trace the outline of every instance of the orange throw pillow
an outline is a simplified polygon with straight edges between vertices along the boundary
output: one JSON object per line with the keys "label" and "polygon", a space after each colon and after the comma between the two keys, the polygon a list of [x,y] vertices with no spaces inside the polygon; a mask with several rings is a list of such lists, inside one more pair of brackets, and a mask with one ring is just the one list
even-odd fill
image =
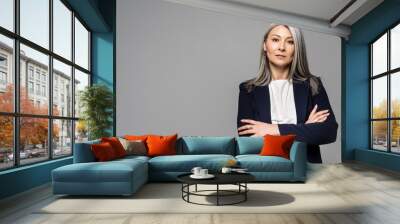
{"label": "orange throw pillow", "polygon": [[148,156],[155,157],[153,156],[170,155],[175,155],[176,153],[176,146],[177,134],[170,136],[160,136],[152,135],[148,136],[146,141],[148,148]]}
{"label": "orange throw pillow", "polygon": [[120,142],[118,138],[114,137],[103,137],[101,140],[101,142],[106,142],[110,143],[110,144],[114,150],[115,154],[117,157],[118,158],[125,157],[126,155],[126,151],[123,146]]}
{"label": "orange throw pillow", "polygon": [[263,147],[260,153],[260,155],[265,156],[279,156],[288,159],[290,158],[290,149],[295,139],[296,135],[287,135],[277,136],[269,135],[265,135],[264,138],[264,142]]}
{"label": "orange throw pillow", "polygon": [[103,161],[107,161],[112,160],[117,158],[117,157],[113,148],[111,144],[107,142],[103,142],[103,143],[96,144],[92,144],[91,147],[91,149],[96,159],[96,160],[101,162]]}

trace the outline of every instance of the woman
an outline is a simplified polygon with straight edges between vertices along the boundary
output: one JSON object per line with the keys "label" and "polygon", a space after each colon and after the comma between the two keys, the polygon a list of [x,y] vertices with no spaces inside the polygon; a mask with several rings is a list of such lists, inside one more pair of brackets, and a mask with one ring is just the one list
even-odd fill
{"label": "woman", "polygon": [[338,126],[327,95],[321,80],[310,73],[307,60],[305,44],[301,31],[297,28],[286,25],[272,25],[264,36],[261,50],[260,65],[257,77],[240,84],[237,124],[239,135],[244,136],[284,135],[292,134],[296,135],[296,140],[306,142],[308,146],[307,154],[309,162],[322,163],[319,145],[331,143],[336,140]]}

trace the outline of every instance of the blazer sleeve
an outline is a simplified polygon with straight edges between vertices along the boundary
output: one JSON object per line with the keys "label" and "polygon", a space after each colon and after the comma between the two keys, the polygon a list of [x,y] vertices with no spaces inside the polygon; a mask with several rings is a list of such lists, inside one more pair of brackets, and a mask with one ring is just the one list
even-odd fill
{"label": "blazer sleeve", "polygon": [[[244,83],[241,83],[239,87],[240,92],[239,93],[238,109],[237,120],[237,127],[238,129],[242,125],[240,121],[242,119],[254,119],[254,109],[252,105],[252,101],[253,95],[252,97],[252,92],[247,92],[246,87],[245,89]],[[243,135],[241,136],[245,136],[247,135]]]}
{"label": "blazer sleeve", "polygon": [[[318,106],[318,111],[328,109],[330,114],[325,121],[320,123],[301,124],[279,124],[278,127],[281,135],[294,134],[296,135],[296,140],[308,143],[309,144],[319,145],[331,143],[336,141],[338,125],[337,123],[326,92],[321,80],[318,77],[319,85],[319,89],[318,94],[312,97],[312,109],[316,103]],[[309,110],[306,121],[308,117],[310,112]]]}

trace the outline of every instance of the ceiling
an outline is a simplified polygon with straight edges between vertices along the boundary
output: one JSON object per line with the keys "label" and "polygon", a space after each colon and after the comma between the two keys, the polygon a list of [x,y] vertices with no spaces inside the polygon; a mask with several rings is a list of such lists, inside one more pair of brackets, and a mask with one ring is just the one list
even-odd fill
{"label": "ceiling", "polygon": [[325,21],[329,21],[348,4],[351,3],[358,6],[349,16],[339,23],[350,26],[354,23],[360,18],[371,10],[384,0],[354,0],[356,1],[348,0],[222,0],[220,1],[230,2],[242,5],[251,6],[257,8],[269,10],[273,10],[281,12],[286,13],[312,18]]}
{"label": "ceiling", "polygon": [[385,0],[163,0],[166,1],[186,5],[212,11],[228,14],[247,17],[252,19],[277,23],[283,23],[299,27],[307,30],[343,37],[348,40],[351,32],[351,26],[360,19],[384,1]]}

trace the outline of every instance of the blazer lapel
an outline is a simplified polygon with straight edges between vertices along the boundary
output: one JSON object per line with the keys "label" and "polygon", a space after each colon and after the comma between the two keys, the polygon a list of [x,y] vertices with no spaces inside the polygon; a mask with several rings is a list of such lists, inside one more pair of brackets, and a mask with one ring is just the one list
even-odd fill
{"label": "blazer lapel", "polygon": [[256,88],[254,93],[255,95],[254,99],[255,99],[256,112],[258,113],[258,120],[263,122],[270,123],[271,123],[271,118],[270,101],[269,90],[268,86],[260,86]]}
{"label": "blazer lapel", "polygon": [[297,123],[305,123],[306,119],[307,111],[307,107],[308,97],[309,87],[306,83],[305,81],[293,81],[293,88],[294,96],[296,111],[297,119]]}

